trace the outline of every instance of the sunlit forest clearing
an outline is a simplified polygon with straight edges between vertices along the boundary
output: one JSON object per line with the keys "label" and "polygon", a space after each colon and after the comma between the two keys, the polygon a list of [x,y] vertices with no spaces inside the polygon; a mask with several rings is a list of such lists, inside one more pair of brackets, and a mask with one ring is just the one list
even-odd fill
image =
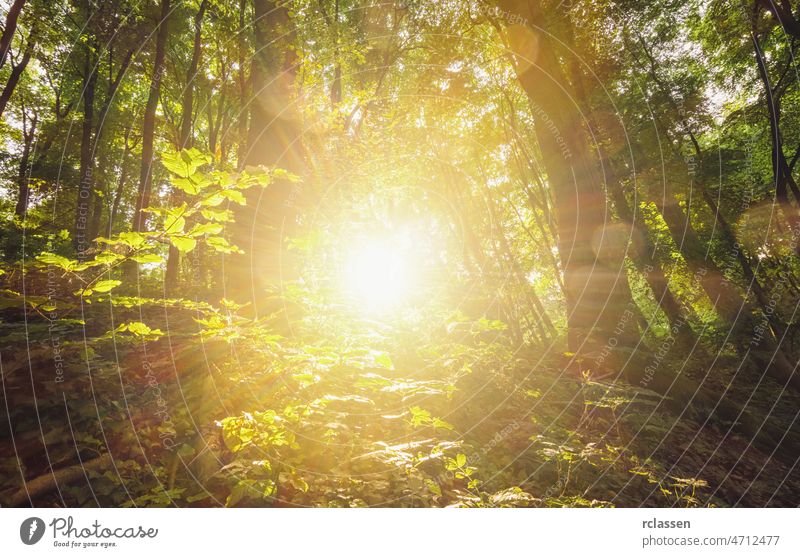
{"label": "sunlit forest clearing", "polygon": [[800,9],[787,1],[313,0],[3,0],[0,42],[0,358],[3,400],[0,433],[0,503],[4,506],[549,507],[668,506],[796,506],[799,499],[800,211],[800,91],[794,50],[800,40]]}

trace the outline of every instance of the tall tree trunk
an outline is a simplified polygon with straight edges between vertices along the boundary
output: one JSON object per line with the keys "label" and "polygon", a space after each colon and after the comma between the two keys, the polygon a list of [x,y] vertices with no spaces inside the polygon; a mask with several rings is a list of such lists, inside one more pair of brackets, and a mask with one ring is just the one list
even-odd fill
{"label": "tall tree trunk", "polygon": [[788,0],[755,0],[755,9],[759,11],[764,8],[772,13],[776,22],[780,25],[787,34],[796,39],[800,39],[800,23],[791,10],[791,6]]}
{"label": "tall tree trunk", "polygon": [[549,183],[555,194],[555,208],[558,231],[558,248],[563,268],[568,328],[568,343],[571,351],[577,354],[600,350],[609,343],[619,346],[634,345],[639,338],[633,321],[624,318],[630,299],[627,290],[627,277],[623,259],[624,251],[604,234],[610,222],[600,178],[591,154],[579,110],[570,100],[571,87],[556,56],[553,42],[548,34],[541,30],[547,28],[539,2],[535,0],[508,0],[499,2],[506,12],[518,14],[525,24],[506,27],[506,38],[514,54],[517,76],[530,101],[535,121],[535,129]]}
{"label": "tall tree trunk", "polygon": [[37,129],[38,118],[35,114],[28,125],[23,107],[23,151],[19,162],[17,184],[18,182],[18,197],[15,209],[15,215],[21,218],[25,215],[27,208],[29,196],[29,179],[30,159],[33,143]]}
{"label": "tall tree trunk", "polygon": [[[207,5],[207,0],[202,0],[194,20],[194,38],[192,55],[187,73],[186,84],[183,92],[181,122],[178,149],[192,147],[193,103],[195,83],[202,51],[202,22]],[[168,293],[172,293],[178,285],[180,262],[180,251],[174,246],[170,244],[165,276],[165,287]],[[179,202],[182,197],[179,192],[175,191],[172,196]]]}
{"label": "tall tree trunk", "polygon": [[239,0],[239,17],[238,40],[237,48],[238,62],[237,81],[238,81],[240,105],[239,112],[237,116],[238,130],[238,138],[239,142],[237,156],[237,167],[242,168],[244,167],[248,144],[247,140],[248,134],[248,118],[249,112],[247,109],[249,83],[246,74],[247,46],[245,40],[245,17],[247,0]]}
{"label": "tall tree trunk", "polygon": [[161,81],[163,77],[165,52],[169,29],[168,21],[171,7],[171,0],[161,0],[158,27],[149,93],[144,114],[142,130],[142,156],[141,160],[138,192],[133,225],[133,232],[140,232],[146,230],[146,213],[142,210],[150,205],[152,178],[152,168],[154,161],[154,141],[156,113],[160,92]]}
{"label": "tall tree trunk", "polygon": [[133,121],[126,129],[124,137],[124,149],[120,165],[121,169],[117,187],[114,195],[106,228],[106,235],[110,237],[113,230],[113,226],[116,221],[125,187],[128,177],[128,169],[127,162],[131,149],[131,145],[129,141],[133,126]]}
{"label": "tall tree trunk", "polygon": [[[634,253],[631,259],[645,279],[661,309],[663,310],[672,330],[678,330],[677,336],[681,337],[686,345],[693,346],[696,339],[693,334],[689,322],[689,317],[681,306],[669,285],[661,263],[656,259],[655,246],[650,238],[649,233],[641,215],[636,215],[623,191],[615,171],[611,171],[608,188],[620,219],[632,227],[634,233]],[[610,168],[613,163],[609,162],[606,168]]]}
{"label": "tall tree trunk", "polygon": [[[296,107],[294,89],[296,57],[291,44],[294,38],[294,26],[285,3],[268,0],[254,0],[254,32],[255,54],[252,59],[251,78],[253,97],[250,103],[250,122],[245,163],[249,165],[274,165],[299,175],[303,174],[304,165],[299,112]],[[236,298],[252,302],[256,314],[263,308],[264,290],[286,278],[286,253],[282,251],[283,241],[289,232],[296,217],[296,185],[288,181],[278,181],[266,189],[254,188],[246,192],[247,203],[245,207],[235,207],[236,219],[231,231],[233,242],[246,253],[225,258],[230,290]]]}
{"label": "tall tree trunk", "polygon": [[[794,241],[794,251],[800,255],[800,216],[796,207],[791,204],[788,194],[788,188],[792,185],[796,190],[796,184],[794,184],[791,171],[783,150],[783,139],[780,127],[781,113],[780,105],[781,101],[780,96],[774,94],[764,56],[754,28],[751,35],[758,72],[764,86],[770,130],[773,177],[775,192],[775,198],[790,227]],[[795,200],[800,204],[800,199]]]}
{"label": "tall tree trunk", "polygon": [[94,107],[97,76],[97,69],[94,54],[94,41],[90,40],[86,46],[83,75],[83,110],[82,131],[80,153],[79,181],[73,241],[76,252],[80,259],[85,258],[85,252],[90,246],[91,238],[88,237],[89,210],[94,177],[93,137],[94,125]]}
{"label": "tall tree trunk", "polygon": [[[19,220],[24,222],[30,194],[29,182],[30,168],[30,159],[38,122],[38,117],[35,112],[33,116],[29,121],[27,114],[26,107],[21,105],[23,146],[18,165],[17,181],[17,201],[15,207],[15,215]],[[2,240],[4,255],[7,260],[16,260],[22,255],[25,230],[20,230],[15,227],[9,227],[4,232]]]}
{"label": "tall tree trunk", "polygon": [[14,0],[7,13],[6,19],[2,34],[0,37],[0,68],[4,67],[17,26],[17,21],[21,11],[27,0]]}
{"label": "tall tree trunk", "polygon": [[30,60],[36,45],[34,38],[31,36],[28,41],[20,62],[14,65],[5,86],[0,94],[0,117],[4,113],[5,109],[15,90],[23,73],[27,66]]}
{"label": "tall tree trunk", "polygon": [[[92,151],[92,161],[97,156],[98,148],[101,145],[104,132],[107,128],[106,119],[110,110],[117,92],[129,67],[135,52],[135,47],[129,50],[123,59],[114,78],[110,74],[108,81],[105,100],[98,115],[94,136]],[[91,239],[96,238],[99,233],[100,225],[104,203],[104,195],[99,190],[94,192],[94,204],[89,229],[88,237]]]}
{"label": "tall tree trunk", "polygon": [[179,141],[181,148],[188,148],[192,146],[193,103],[195,85],[202,52],[202,23],[207,6],[208,0],[202,0],[194,19],[194,34],[192,55],[187,73],[186,84],[183,93],[182,104],[181,123]]}
{"label": "tall tree trunk", "polygon": [[319,8],[328,27],[331,31],[333,36],[333,53],[334,75],[332,80],[330,94],[331,108],[335,110],[337,106],[342,100],[342,70],[340,57],[339,38],[339,17],[340,11],[339,0],[334,0],[334,12],[332,17],[328,12],[323,1],[319,0]]}

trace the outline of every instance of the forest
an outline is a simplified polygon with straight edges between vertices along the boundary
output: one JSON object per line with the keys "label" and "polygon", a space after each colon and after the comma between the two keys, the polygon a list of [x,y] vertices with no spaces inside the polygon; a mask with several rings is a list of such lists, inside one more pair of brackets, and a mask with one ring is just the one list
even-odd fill
{"label": "forest", "polygon": [[800,42],[800,2],[772,0],[0,0],[0,507],[796,507],[800,498],[800,244],[800,68],[793,55]]}

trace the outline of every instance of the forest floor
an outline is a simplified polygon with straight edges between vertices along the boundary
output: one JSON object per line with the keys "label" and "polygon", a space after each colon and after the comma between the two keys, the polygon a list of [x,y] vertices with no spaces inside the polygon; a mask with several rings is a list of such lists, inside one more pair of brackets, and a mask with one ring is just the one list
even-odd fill
{"label": "forest floor", "polygon": [[[36,506],[93,505],[213,506],[218,505],[314,506],[792,506],[800,499],[800,474],[791,451],[769,453],[736,432],[736,427],[688,407],[679,415],[667,408],[663,396],[606,378],[599,381],[566,373],[564,354],[512,344],[498,322],[460,320],[456,326],[425,331],[373,323],[358,323],[360,335],[318,323],[296,332],[294,339],[268,333],[251,323],[238,341],[196,337],[188,320],[164,320],[165,313],[150,310],[146,320],[170,333],[146,343],[122,337],[103,337],[99,318],[90,325],[55,330],[39,319],[1,324],[3,420],[0,432],[0,501],[4,504],[30,504],[21,482],[24,475]],[[732,357],[716,361],[707,386],[746,407],[749,414],[785,431],[793,430],[800,399],[757,377],[756,370],[735,371],[739,365]],[[707,369],[712,359],[697,351],[685,362],[678,349],[661,365],[694,370]]]}

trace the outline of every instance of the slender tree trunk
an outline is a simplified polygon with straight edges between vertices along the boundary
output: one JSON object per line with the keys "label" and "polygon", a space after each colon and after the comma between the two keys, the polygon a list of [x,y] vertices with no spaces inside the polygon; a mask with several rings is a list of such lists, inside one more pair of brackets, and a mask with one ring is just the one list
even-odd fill
{"label": "slender tree trunk", "polygon": [[2,34],[0,37],[0,69],[5,65],[17,25],[17,21],[21,11],[27,0],[14,0],[8,10],[5,23]]}
{"label": "slender tree trunk", "polygon": [[94,108],[97,71],[95,60],[93,53],[94,45],[87,44],[85,53],[83,77],[83,114],[80,156],[79,181],[73,241],[78,258],[85,258],[85,252],[90,246],[91,238],[88,237],[89,213],[94,175],[93,141],[94,121]]}
{"label": "slender tree trunk", "polygon": [[[106,119],[113,103],[113,101],[132,60],[136,48],[131,48],[123,59],[119,68],[113,79],[109,76],[105,100],[98,115],[94,136],[92,151],[92,161],[97,156],[98,148],[101,145],[104,132],[107,128]],[[89,229],[88,237],[91,239],[96,238],[99,233],[104,203],[104,196],[97,190],[94,194],[94,204]]]}
{"label": "slender tree trunk", "polygon": [[[678,331],[680,336],[685,340],[685,344],[693,345],[695,338],[691,331],[688,316],[670,288],[662,266],[655,256],[655,247],[649,236],[649,232],[643,222],[643,217],[635,214],[624,194],[615,173],[608,185],[618,215],[622,221],[629,224],[635,232],[634,251],[632,260],[648,284],[656,300],[666,316],[671,328]],[[611,162],[605,168],[610,168]]]}
{"label": "slender tree trunk", "polygon": [[128,177],[127,161],[131,150],[131,146],[129,142],[130,135],[134,124],[131,123],[126,130],[124,138],[124,149],[120,165],[121,169],[120,175],[110,211],[108,222],[106,228],[106,235],[110,237],[113,230],[113,225],[116,221],[125,187]]}
{"label": "slender tree trunk", "polygon": [[339,15],[340,11],[339,0],[335,0],[333,17],[329,14],[323,1],[319,1],[319,7],[327,26],[331,30],[333,37],[333,54],[334,74],[331,86],[330,94],[331,108],[335,110],[337,105],[342,101],[342,71],[340,58],[339,37]]}
{"label": "slender tree trunk", "polygon": [[[209,150],[214,156],[216,161],[223,167],[227,158],[225,138],[227,129],[223,127],[227,98],[224,90],[219,94],[216,109],[211,102],[207,103],[208,140]],[[222,144],[219,140],[221,134],[223,138]],[[243,146],[239,148],[246,148],[246,141]]]}
{"label": "slender tree trunk", "polygon": [[13,66],[7,82],[0,96],[0,117],[4,113],[5,109],[15,90],[23,73],[29,62],[35,48],[35,40],[31,37],[28,42],[19,63]]}
{"label": "slender tree trunk", "polygon": [[30,159],[33,143],[37,129],[38,118],[35,114],[28,126],[26,117],[23,112],[23,151],[19,163],[17,183],[18,183],[18,199],[15,208],[15,215],[21,218],[25,215],[27,208],[29,197],[29,179]]}
{"label": "slender tree trunk", "polygon": [[[29,186],[30,158],[38,123],[38,117],[35,113],[29,121],[24,103],[21,107],[22,119],[22,125],[23,147],[18,166],[17,182],[18,192],[15,208],[15,215],[20,221],[24,221],[29,200],[30,190]],[[17,227],[6,229],[2,243],[6,259],[18,259],[22,253],[23,247],[24,230],[20,232]]]}
{"label": "slender tree trunk", "polygon": [[192,146],[193,103],[195,84],[202,53],[202,23],[207,6],[208,0],[202,0],[194,19],[194,35],[192,55],[187,73],[186,84],[183,92],[180,135],[179,142],[181,148],[188,148]]}
{"label": "slender tree trunk", "polygon": [[775,95],[770,81],[765,59],[754,29],[751,35],[753,44],[756,62],[759,74],[765,90],[772,148],[772,156],[773,178],[776,201],[789,224],[794,242],[793,250],[800,255],[800,216],[796,207],[791,204],[788,194],[788,187],[792,178],[790,169],[783,150],[783,140],[780,128],[781,110],[780,105],[781,99]]}
{"label": "slender tree trunk", "polygon": [[[178,148],[192,148],[193,103],[195,84],[202,51],[202,22],[207,5],[207,0],[202,0],[194,20],[194,38],[192,56],[187,74],[186,83],[183,94],[180,134]],[[180,262],[180,251],[174,246],[170,244],[165,276],[165,287],[168,293],[172,293],[178,285]],[[176,191],[172,193],[178,203],[182,197],[181,192]]]}
{"label": "slender tree trunk", "polygon": [[61,94],[56,87],[54,91],[55,100],[53,110],[54,120],[49,128],[49,132],[44,135],[44,139],[37,142],[37,152],[38,154],[31,164],[31,174],[35,173],[41,169],[63,123],[74,107],[75,103],[71,102],[62,108]]}
{"label": "slender tree trunk", "polygon": [[240,109],[237,117],[239,145],[237,155],[237,165],[240,169],[244,167],[246,155],[247,155],[248,119],[249,112],[246,107],[246,104],[249,99],[248,90],[248,80],[246,76],[246,72],[247,46],[245,40],[245,16],[247,0],[239,0],[239,21],[237,53],[238,55],[238,68],[237,77],[239,89]]}
{"label": "slender tree trunk", "polygon": [[756,9],[764,8],[772,13],[775,19],[787,34],[796,39],[800,39],[800,23],[791,10],[791,6],[788,0],[755,0]]}
{"label": "slender tree trunk", "polygon": [[154,155],[154,141],[156,118],[156,114],[164,68],[164,61],[169,28],[168,22],[171,6],[171,0],[161,0],[160,18],[159,20],[149,93],[144,114],[142,130],[142,155],[140,168],[139,185],[133,225],[133,232],[140,232],[146,230],[146,213],[142,210],[150,205],[150,201]]}
{"label": "slender tree trunk", "polygon": [[[96,187],[93,191],[93,203],[91,213],[91,218],[89,222],[87,237],[93,240],[98,237],[104,204],[104,196],[107,192],[101,190],[100,187]],[[101,157],[99,162],[102,168],[104,161],[104,157]]]}

